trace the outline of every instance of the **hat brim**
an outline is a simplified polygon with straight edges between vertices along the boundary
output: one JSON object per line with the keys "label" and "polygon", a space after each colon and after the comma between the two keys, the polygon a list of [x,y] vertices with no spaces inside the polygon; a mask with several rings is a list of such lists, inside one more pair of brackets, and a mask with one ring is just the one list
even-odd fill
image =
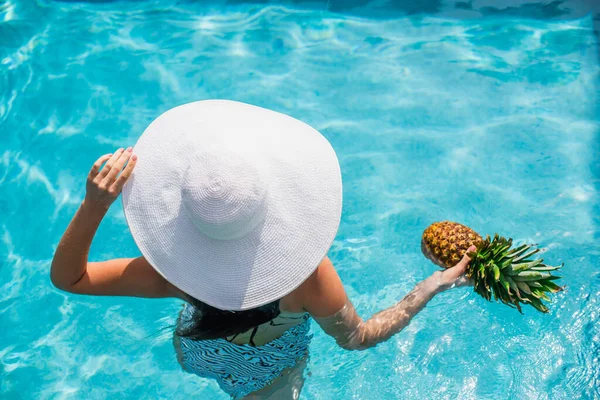
{"label": "hat brim", "polygon": [[[223,100],[206,100],[175,107],[158,117],[144,132],[133,149],[138,156],[137,164],[122,193],[124,212],[133,237],[141,252],[155,270],[173,285],[193,297],[219,309],[243,310],[257,307],[283,297],[295,289],[312,274],[328,251],[338,230],[342,206],[342,182],[338,160],[329,142],[316,130],[303,122],[277,112],[238,102]],[[195,146],[207,146],[216,143],[235,146],[249,146],[258,151],[270,174],[269,199],[264,220],[248,234],[238,239],[222,240],[210,238],[198,230],[182,206],[181,187],[183,173]]]}

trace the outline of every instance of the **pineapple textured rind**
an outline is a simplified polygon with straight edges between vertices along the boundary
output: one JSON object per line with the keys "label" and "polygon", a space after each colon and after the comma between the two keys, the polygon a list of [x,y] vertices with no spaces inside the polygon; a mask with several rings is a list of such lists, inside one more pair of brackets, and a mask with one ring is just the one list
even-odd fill
{"label": "pineapple textured rind", "polygon": [[470,228],[464,225],[458,223],[447,221],[443,221],[437,223],[431,224],[424,232],[422,237],[421,246],[422,251],[425,256],[437,265],[444,268],[449,268],[457,264],[471,245],[479,246],[483,241],[480,235]]}

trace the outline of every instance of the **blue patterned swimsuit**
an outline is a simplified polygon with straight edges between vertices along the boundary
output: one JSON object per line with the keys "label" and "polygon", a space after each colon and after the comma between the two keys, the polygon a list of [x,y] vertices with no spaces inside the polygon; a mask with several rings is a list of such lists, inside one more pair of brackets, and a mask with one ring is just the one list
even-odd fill
{"label": "blue patterned swimsuit", "polygon": [[[225,339],[218,339],[196,340],[184,337],[179,337],[181,363],[185,371],[204,377],[216,379],[220,387],[235,400],[267,386],[286,369],[294,366],[296,362],[308,354],[308,348],[313,335],[309,334],[310,328],[310,318],[309,314],[304,314],[302,323],[290,328],[280,337],[260,346],[232,343]],[[193,312],[193,306],[186,303],[177,322],[184,325],[190,318]]]}

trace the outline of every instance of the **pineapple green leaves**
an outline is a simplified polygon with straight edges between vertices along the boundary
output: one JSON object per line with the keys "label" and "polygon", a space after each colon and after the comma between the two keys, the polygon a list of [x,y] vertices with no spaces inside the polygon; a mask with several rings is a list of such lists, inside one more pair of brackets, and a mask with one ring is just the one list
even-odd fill
{"label": "pineapple green leaves", "polygon": [[550,273],[564,266],[549,266],[544,264],[542,259],[533,259],[529,258],[539,252],[539,249],[532,249],[533,245],[524,244],[511,250],[512,239],[507,239],[496,234],[492,241],[488,235],[485,240],[478,245],[476,251],[468,254],[472,260],[467,271],[467,277],[474,280],[474,291],[491,302],[492,295],[495,300],[516,308],[522,313],[521,304],[529,304],[544,313],[550,311],[541,301],[551,301],[546,293],[556,293],[564,289],[553,282],[561,277]]}

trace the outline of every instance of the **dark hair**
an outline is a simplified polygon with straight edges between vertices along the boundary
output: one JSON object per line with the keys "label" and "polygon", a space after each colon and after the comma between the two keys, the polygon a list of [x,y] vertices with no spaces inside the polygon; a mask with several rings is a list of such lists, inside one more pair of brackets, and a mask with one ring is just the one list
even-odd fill
{"label": "dark hair", "polygon": [[221,310],[190,297],[189,301],[194,307],[194,311],[190,319],[184,324],[178,324],[175,333],[179,336],[197,340],[224,338],[228,336],[239,334],[273,319],[280,314],[279,303],[279,299],[275,301],[257,308],[241,311],[237,311]]}

